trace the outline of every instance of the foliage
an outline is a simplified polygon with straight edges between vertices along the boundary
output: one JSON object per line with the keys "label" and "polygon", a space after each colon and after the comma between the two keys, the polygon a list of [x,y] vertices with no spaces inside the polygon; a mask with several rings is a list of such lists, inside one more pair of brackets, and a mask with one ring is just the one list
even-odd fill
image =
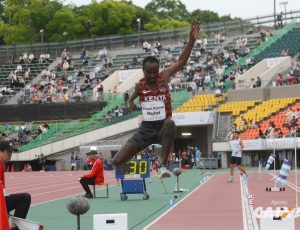
{"label": "foliage", "polygon": [[[2,16],[0,22],[0,44],[10,44],[44,42],[62,42],[67,40],[91,38],[107,35],[118,34],[124,35],[137,32],[139,24],[142,31],[155,31],[165,29],[171,29],[186,26],[190,22],[192,18],[198,18],[203,22],[210,22],[224,20],[231,20],[230,16],[219,17],[217,13],[210,11],[205,11],[197,10],[191,13],[188,12],[185,5],[179,0],[152,0],[144,9],[135,5],[131,1],[119,0],[104,0],[100,2],[94,0],[88,5],[77,7],[74,5],[64,5],[58,0],[0,0],[0,12]],[[139,23],[136,19],[140,19]]]}
{"label": "foliage", "polygon": [[190,15],[186,8],[186,6],[179,0],[153,0],[148,4],[147,4],[145,8],[151,11],[157,16],[160,18],[164,19],[168,19],[183,20],[185,21],[189,19]]}

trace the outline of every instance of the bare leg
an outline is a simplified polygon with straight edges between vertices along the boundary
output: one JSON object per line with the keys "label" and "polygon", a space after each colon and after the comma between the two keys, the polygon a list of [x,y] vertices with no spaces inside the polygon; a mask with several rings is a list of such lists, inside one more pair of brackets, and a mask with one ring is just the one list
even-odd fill
{"label": "bare leg", "polygon": [[245,175],[247,175],[247,174],[244,168],[240,165],[237,166],[240,171]]}
{"label": "bare leg", "polygon": [[233,176],[235,164],[230,164],[230,176],[232,177]]}
{"label": "bare leg", "polygon": [[162,128],[160,132],[160,133],[162,140],[162,164],[166,165],[168,158],[168,156],[173,149],[175,136],[176,134],[176,127],[174,121],[170,119],[166,119],[168,120],[165,120]]}
{"label": "bare leg", "polygon": [[129,161],[135,155],[140,151],[134,147],[132,143],[128,142],[124,145],[123,145],[116,155],[114,157],[112,161],[112,164],[116,166],[120,166],[123,165]]}

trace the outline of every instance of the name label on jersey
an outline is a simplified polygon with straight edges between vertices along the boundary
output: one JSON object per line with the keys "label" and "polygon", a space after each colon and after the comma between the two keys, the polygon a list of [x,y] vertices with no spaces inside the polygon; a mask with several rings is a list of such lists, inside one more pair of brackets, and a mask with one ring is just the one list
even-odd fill
{"label": "name label on jersey", "polygon": [[165,105],[163,101],[154,101],[148,102],[146,101],[141,103],[142,107],[143,120],[146,121],[152,121],[163,120],[166,118]]}

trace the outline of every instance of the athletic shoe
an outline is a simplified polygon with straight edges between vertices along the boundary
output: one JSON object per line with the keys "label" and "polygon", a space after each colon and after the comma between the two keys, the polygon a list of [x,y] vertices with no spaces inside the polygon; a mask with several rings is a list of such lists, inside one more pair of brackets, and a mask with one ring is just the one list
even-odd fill
{"label": "athletic shoe", "polygon": [[230,178],[226,181],[230,183],[231,182],[233,182],[233,177],[228,177]]}
{"label": "athletic shoe", "polygon": [[163,166],[162,166],[159,168],[160,176],[159,175],[160,179],[162,179],[170,177],[171,175],[170,171],[168,170]]}
{"label": "athletic shoe", "polygon": [[83,196],[88,199],[92,199],[93,197],[93,195],[88,193],[87,193]]}

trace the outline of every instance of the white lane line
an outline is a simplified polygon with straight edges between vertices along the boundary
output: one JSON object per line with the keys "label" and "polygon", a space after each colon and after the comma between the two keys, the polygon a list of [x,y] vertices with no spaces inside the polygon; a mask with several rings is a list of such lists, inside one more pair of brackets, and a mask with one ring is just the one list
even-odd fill
{"label": "white lane line", "polygon": [[240,178],[240,184],[241,198],[242,208],[243,224],[243,228],[244,230],[248,230],[248,224],[246,210],[245,206],[244,193],[241,180]]}
{"label": "white lane line", "polygon": [[[78,181],[79,186],[78,184],[78,186],[69,187],[64,189],[54,190],[46,192],[34,194],[30,195],[33,196],[31,197],[38,196],[46,194],[59,192],[64,191],[75,188],[82,188],[82,187],[79,183]],[[114,181],[112,180],[106,180],[106,184],[108,182]]]}
{"label": "white lane line", "polygon": [[152,222],[143,228],[143,230],[146,230],[147,229],[157,222],[163,217],[176,207],[178,205],[181,203],[187,198],[195,192],[202,186],[207,183],[210,179],[214,177],[214,175],[211,176],[205,181],[197,187],[190,193],[185,196],[184,198],[179,201],[173,206],[170,208],[164,213],[157,218]]}
{"label": "white lane line", "polygon": [[[24,185],[22,186],[9,186],[9,183],[7,186],[8,189],[11,190],[19,190],[23,188],[29,189],[28,188],[32,187],[35,189],[37,189],[37,186],[41,188],[48,188],[47,186],[45,187],[44,185],[49,185],[50,182],[50,187],[60,186],[62,185],[66,185],[67,179],[70,183],[70,179],[72,178],[65,178],[61,180],[52,180],[52,178],[51,177],[51,181],[46,181],[41,183],[37,183],[40,182],[40,179],[35,181],[29,180],[34,183],[30,183],[23,180]],[[77,177],[73,177],[70,184],[74,184],[72,183],[78,182]],[[115,177],[104,177],[110,179]],[[26,190],[29,191],[33,191],[31,190]],[[13,182],[16,183],[18,182]],[[59,183],[62,182],[61,184]],[[47,179],[46,177],[45,179]]]}
{"label": "white lane line", "polygon": [[[79,193],[78,193],[62,197],[46,201],[38,203],[31,205],[31,207],[40,205],[45,204],[47,203],[56,201],[71,197],[83,194],[85,193],[83,192]],[[119,185],[117,184],[109,186],[111,188]],[[97,189],[97,191],[101,190],[106,189],[106,187],[102,187],[104,188]]]}
{"label": "white lane line", "polygon": [[[254,215],[254,212],[253,205],[249,205],[248,201],[248,197],[246,197],[247,199],[247,204],[249,208],[252,221],[254,229],[256,230],[260,230],[259,229],[258,225],[257,220]],[[248,183],[247,185],[245,184],[244,183],[244,188],[246,192],[246,195],[250,194],[249,190],[248,189]]]}

